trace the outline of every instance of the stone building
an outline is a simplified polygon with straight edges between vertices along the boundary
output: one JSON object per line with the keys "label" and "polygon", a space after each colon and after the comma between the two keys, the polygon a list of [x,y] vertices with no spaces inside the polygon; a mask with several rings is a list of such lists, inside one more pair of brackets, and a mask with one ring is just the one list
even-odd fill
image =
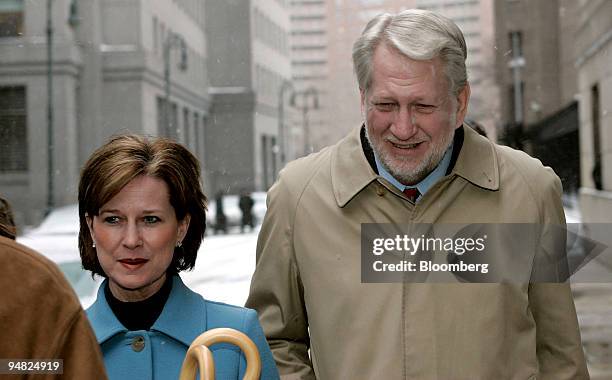
{"label": "stone building", "polygon": [[279,144],[278,96],[282,83],[290,78],[290,49],[288,40],[290,16],[289,2],[285,0],[230,0],[226,1],[206,0],[205,28],[208,38],[209,65],[207,69],[211,87],[209,91],[212,101],[210,122],[207,126],[205,167],[210,190],[214,192],[237,193],[243,190],[266,190],[273,182],[280,167]]}
{"label": "stone building", "polygon": [[[0,3],[0,161],[0,191],[13,205],[19,225],[38,223],[50,205],[55,207],[76,201],[76,190],[80,168],[91,152],[113,134],[124,131],[174,137],[183,142],[200,157],[204,157],[203,132],[210,105],[207,89],[206,50],[206,36],[203,28],[204,10],[201,2],[192,0],[113,1],[109,0],[55,0],[51,2],[52,39],[51,62],[47,57],[47,9],[41,0],[8,0]],[[52,151],[48,149],[48,104],[52,105]],[[165,63],[170,70],[170,100],[166,108]],[[51,73],[52,97],[47,97],[48,69]],[[169,55],[164,56],[165,46],[170,46]]]}

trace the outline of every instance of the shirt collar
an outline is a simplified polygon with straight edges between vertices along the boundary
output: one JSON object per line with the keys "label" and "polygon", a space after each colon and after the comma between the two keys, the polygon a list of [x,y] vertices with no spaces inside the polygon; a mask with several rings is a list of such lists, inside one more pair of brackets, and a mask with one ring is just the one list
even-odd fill
{"label": "shirt collar", "polygon": [[[194,339],[207,329],[206,305],[202,297],[186,287],[179,276],[174,276],[173,281],[173,287],[162,312],[151,328],[151,331],[158,331],[179,341],[188,347]],[[103,343],[115,335],[128,331],[115,316],[107,302],[104,293],[105,280],[98,290],[96,302],[86,311],[99,344]]]}
{"label": "shirt collar", "polygon": [[398,181],[392,174],[387,171],[380,161],[378,155],[374,151],[374,156],[379,175],[385,179],[398,189],[403,192],[406,187],[416,187],[420,193],[419,198],[427,192],[436,181],[444,176],[448,169],[451,160],[453,149],[453,145],[452,143],[446,151],[442,159],[435,169],[422,180],[414,186],[407,186]]}
{"label": "shirt collar", "polygon": [[[361,127],[354,129],[350,134],[338,143],[331,156],[331,177],[334,194],[338,207],[343,207],[368,185],[379,177],[366,158],[360,139],[360,133]],[[499,170],[497,157],[494,144],[486,138],[479,135],[469,127],[462,126],[464,133],[464,141],[451,174],[459,176],[477,186],[493,191],[499,189]]]}

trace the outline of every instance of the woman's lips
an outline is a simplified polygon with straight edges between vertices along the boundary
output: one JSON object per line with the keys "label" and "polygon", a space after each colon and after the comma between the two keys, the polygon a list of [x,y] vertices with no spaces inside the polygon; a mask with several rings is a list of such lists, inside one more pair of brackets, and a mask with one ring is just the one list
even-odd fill
{"label": "woman's lips", "polygon": [[121,259],[117,261],[126,268],[132,270],[140,268],[143,265],[148,261],[147,259],[139,258],[135,258],[131,259]]}

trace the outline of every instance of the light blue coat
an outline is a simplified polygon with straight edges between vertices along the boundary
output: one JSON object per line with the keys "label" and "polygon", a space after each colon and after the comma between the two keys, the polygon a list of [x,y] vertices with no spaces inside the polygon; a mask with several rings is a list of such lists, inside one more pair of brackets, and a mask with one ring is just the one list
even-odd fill
{"label": "light blue coat", "polygon": [[[278,373],[270,350],[258,320],[256,312],[250,309],[209,301],[186,287],[177,275],[173,280],[173,287],[162,312],[149,331],[128,331],[118,320],[108,305],[104,293],[105,282],[100,286],[95,303],[86,311],[103,354],[109,379],[169,380],[178,379],[181,366],[188,348],[192,341],[203,332],[217,327],[228,327],[241,331],[250,337],[258,347],[262,363],[261,379],[279,379]],[[237,347],[229,344],[218,344],[210,347],[215,361],[216,379],[243,379],[246,364],[244,356]]]}

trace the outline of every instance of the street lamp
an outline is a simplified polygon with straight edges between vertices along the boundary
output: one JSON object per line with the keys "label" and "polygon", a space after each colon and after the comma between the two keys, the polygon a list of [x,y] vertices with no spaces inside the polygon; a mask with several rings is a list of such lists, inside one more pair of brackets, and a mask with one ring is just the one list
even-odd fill
{"label": "street lamp", "polygon": [[170,58],[171,49],[175,47],[180,48],[180,59],[178,65],[179,71],[185,71],[187,68],[187,48],[186,43],[182,36],[173,32],[169,32],[163,46],[164,70],[165,99],[164,102],[164,122],[165,134],[169,137],[174,136],[169,132],[171,131],[170,120],[170,113],[171,109],[170,104]]}
{"label": "street lamp", "polygon": [[512,71],[512,75],[514,91],[514,130],[511,134],[515,140],[512,144],[515,148],[522,149],[523,129],[523,121],[524,117],[523,112],[523,106],[524,98],[521,75],[521,69],[525,67],[526,63],[525,59],[522,54],[521,37],[520,32],[514,32],[511,34],[512,52],[513,52],[512,59],[508,62],[508,66]]}
{"label": "street lamp", "polygon": [[53,172],[54,168],[53,164],[54,146],[53,132],[54,128],[53,121],[54,121],[53,108],[53,53],[53,34],[52,11],[52,0],[47,0],[47,17],[46,21],[47,53],[47,157],[48,174],[47,183],[47,198],[45,215],[48,215],[52,210],[54,206],[53,185]]}
{"label": "street lamp", "polygon": [[[304,156],[311,152],[310,131],[308,117],[308,111],[311,109],[319,109],[318,92],[314,87],[310,87],[302,92],[293,92],[291,100],[291,105],[301,109],[303,117],[303,130]],[[296,106],[298,96],[302,97],[301,98],[301,106]],[[309,99],[312,99],[312,106],[310,106]]]}
{"label": "street lamp", "polygon": [[293,83],[284,79],[279,90],[278,101],[278,131],[280,151],[280,161],[281,167],[284,166],[286,159],[286,153],[287,149],[286,140],[284,118],[284,99],[286,91],[290,91],[292,95],[292,99],[295,91]]}
{"label": "street lamp", "polygon": [[[47,167],[48,171],[47,186],[47,198],[45,216],[49,214],[54,207],[54,183],[53,179],[54,165],[54,114],[53,91],[53,35],[54,31],[52,18],[53,0],[47,0],[46,5],[46,18],[47,76]],[[68,22],[71,27],[76,27],[79,23],[78,10],[76,0],[73,0],[71,4]]]}

